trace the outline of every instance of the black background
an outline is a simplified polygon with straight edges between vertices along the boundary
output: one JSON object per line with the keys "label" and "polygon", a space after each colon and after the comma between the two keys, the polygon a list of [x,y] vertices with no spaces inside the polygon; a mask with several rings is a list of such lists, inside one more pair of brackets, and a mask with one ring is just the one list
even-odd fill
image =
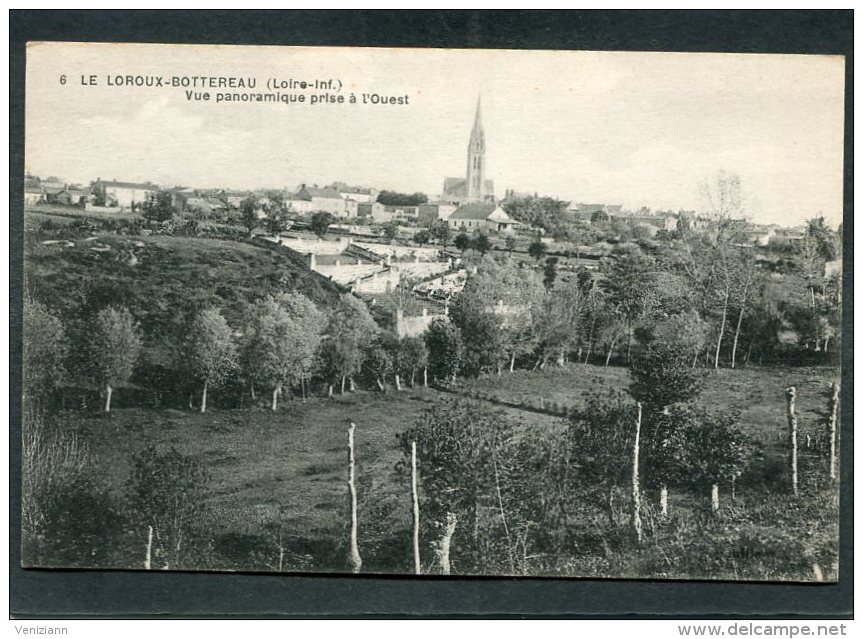
{"label": "black background", "polygon": [[[853,583],[852,547],[853,351],[853,11],[147,11],[34,11],[10,10],[10,610],[13,617],[260,616],[328,617],[535,616],[558,617],[802,617],[851,616]],[[21,231],[23,198],[25,44],[28,40],[471,48],[693,51],[836,54],[846,56],[845,213],[842,442],[842,515],[839,584],[767,584],[598,580],[374,577],[98,571],[26,570],[20,568],[20,408]]]}

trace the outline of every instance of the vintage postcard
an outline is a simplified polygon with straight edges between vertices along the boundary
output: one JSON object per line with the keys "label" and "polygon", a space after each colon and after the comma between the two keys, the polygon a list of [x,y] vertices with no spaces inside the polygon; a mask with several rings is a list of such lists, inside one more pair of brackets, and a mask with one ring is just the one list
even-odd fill
{"label": "vintage postcard", "polygon": [[22,558],[24,567],[110,569],[829,582],[839,579],[844,57],[795,55],[289,47],[31,42],[27,48],[24,207]]}

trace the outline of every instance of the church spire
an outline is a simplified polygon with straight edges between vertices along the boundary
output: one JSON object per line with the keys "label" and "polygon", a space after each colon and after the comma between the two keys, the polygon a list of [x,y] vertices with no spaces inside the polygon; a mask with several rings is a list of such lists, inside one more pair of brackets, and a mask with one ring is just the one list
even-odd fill
{"label": "church spire", "polygon": [[485,171],[485,141],[481,118],[481,96],[478,96],[475,118],[469,142],[468,149],[466,180],[466,196],[468,201],[482,201],[486,196]]}

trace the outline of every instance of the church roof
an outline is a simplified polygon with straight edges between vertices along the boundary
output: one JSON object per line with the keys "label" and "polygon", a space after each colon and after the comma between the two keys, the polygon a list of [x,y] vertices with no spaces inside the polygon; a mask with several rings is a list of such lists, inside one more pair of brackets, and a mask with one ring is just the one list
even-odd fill
{"label": "church roof", "polygon": [[[443,196],[456,197],[466,197],[466,178],[446,177],[444,181]],[[494,194],[494,182],[490,178],[484,181],[485,193]]]}

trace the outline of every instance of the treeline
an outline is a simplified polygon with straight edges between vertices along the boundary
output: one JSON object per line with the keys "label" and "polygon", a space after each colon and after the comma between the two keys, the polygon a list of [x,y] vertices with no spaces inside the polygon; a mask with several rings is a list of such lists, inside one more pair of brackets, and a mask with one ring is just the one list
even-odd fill
{"label": "treeline", "polygon": [[[797,250],[792,271],[781,275],[759,260],[754,249],[720,238],[697,235],[648,243],[617,245],[601,262],[597,273],[582,268],[567,278],[559,273],[555,262],[547,258],[540,273],[534,266],[476,256],[474,273],[463,292],[454,299],[450,314],[457,333],[446,338],[460,354],[446,374],[474,375],[521,367],[542,368],[551,362],[632,363],[633,353],[658,338],[669,339],[690,356],[691,367],[731,368],[750,363],[835,363],[839,350],[837,342],[841,332],[841,276],[824,274],[824,263],[836,257],[834,246],[817,235],[825,231],[822,222],[815,224]],[[444,327],[432,327],[443,335]]]}

